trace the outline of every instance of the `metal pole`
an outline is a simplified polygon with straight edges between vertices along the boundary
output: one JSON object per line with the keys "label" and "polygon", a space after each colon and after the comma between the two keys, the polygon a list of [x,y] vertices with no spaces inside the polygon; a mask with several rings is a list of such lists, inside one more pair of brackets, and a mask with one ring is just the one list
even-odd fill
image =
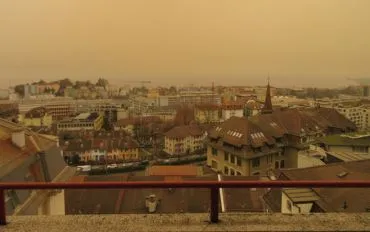
{"label": "metal pole", "polygon": [[211,204],[210,221],[212,223],[218,223],[219,219],[218,220],[219,208],[219,188],[212,188],[210,189],[211,197]]}
{"label": "metal pole", "polygon": [[6,225],[6,218],[5,201],[4,190],[2,189],[0,189],[0,225]]}

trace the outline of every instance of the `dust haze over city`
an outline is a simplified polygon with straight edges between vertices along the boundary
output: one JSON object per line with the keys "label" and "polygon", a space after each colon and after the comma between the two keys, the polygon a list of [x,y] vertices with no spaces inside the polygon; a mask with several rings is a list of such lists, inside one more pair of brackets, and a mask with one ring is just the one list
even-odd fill
{"label": "dust haze over city", "polygon": [[354,231],[362,231],[370,229],[370,27],[369,0],[153,0],[0,0],[0,231],[8,232],[31,231],[155,231]]}
{"label": "dust haze over city", "polygon": [[115,83],[122,79],[129,80],[143,79],[150,80],[155,84],[209,84],[213,81],[218,84],[264,85],[269,72],[275,86],[312,86],[333,87],[343,86],[350,83],[347,78],[364,78],[369,76],[368,64],[370,60],[370,16],[367,11],[370,6],[370,2],[366,0],[350,1],[338,0],[314,1],[296,1],[292,0],[272,1],[246,1],[242,0],[224,1],[193,1],[150,0],[128,1],[76,1],[72,0],[58,1],[37,0],[33,1],[19,1],[3,0],[0,9],[1,48],[0,63],[1,85],[17,84],[27,81],[50,80],[67,77],[76,80],[89,80],[103,77]]}

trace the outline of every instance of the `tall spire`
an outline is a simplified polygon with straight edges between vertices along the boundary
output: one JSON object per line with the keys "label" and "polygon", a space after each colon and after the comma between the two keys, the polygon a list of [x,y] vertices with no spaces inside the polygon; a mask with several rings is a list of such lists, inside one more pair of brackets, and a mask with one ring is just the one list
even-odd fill
{"label": "tall spire", "polygon": [[272,105],[270,89],[270,77],[268,74],[268,82],[266,92],[265,102],[263,107],[262,110],[262,114],[269,114],[273,112]]}

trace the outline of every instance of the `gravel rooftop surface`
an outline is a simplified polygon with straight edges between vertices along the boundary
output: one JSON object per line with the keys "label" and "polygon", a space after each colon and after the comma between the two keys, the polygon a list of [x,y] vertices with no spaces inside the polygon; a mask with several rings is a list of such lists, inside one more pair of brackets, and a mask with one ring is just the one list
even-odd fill
{"label": "gravel rooftop surface", "polygon": [[220,222],[217,224],[209,224],[207,214],[157,214],[151,215],[140,214],[130,215],[126,214],[116,215],[92,215],[58,216],[18,216],[8,217],[8,225],[0,228],[0,232],[17,232],[30,231],[63,232],[76,231],[80,232],[89,231],[107,231],[111,232],[118,231],[202,231],[370,231],[370,213],[354,214],[341,214],[337,213],[329,214],[295,215],[243,213],[228,213],[226,214],[220,214]]}

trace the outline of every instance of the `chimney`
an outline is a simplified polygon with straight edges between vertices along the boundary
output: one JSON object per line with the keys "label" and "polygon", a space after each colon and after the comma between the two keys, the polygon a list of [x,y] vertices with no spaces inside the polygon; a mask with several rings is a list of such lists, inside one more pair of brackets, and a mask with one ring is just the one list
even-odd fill
{"label": "chimney", "polygon": [[25,138],[25,130],[23,129],[19,129],[12,131],[12,143],[18,147],[22,149],[24,148],[26,144],[24,143],[26,143]]}

